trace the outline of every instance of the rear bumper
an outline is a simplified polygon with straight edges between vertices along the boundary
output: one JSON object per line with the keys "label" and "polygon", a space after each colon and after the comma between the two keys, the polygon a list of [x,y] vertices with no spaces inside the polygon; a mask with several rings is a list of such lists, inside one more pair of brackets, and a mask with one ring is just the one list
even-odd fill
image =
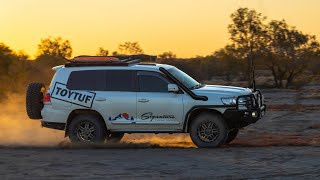
{"label": "rear bumper", "polygon": [[[253,94],[240,96],[237,98],[236,107],[232,109],[228,109],[223,113],[224,117],[227,121],[230,128],[240,128],[256,122],[264,116],[266,112],[266,105],[264,104],[264,100],[262,95],[260,91],[258,89],[257,91],[253,93]],[[240,102],[241,97],[242,98],[246,98],[250,99],[249,104],[248,102],[244,104],[245,103]],[[246,106],[246,108],[243,107]]]}
{"label": "rear bumper", "polygon": [[70,111],[69,110],[57,109],[53,108],[52,105],[45,105],[43,109],[41,110],[42,120],[42,121],[56,123],[66,123],[67,120],[70,113]]}

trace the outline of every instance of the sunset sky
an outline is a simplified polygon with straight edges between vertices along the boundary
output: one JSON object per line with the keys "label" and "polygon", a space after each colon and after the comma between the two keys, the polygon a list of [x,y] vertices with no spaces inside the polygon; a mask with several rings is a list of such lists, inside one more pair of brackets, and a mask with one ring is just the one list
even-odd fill
{"label": "sunset sky", "polygon": [[270,19],[285,20],[304,32],[320,36],[320,0],[156,0],[32,0],[0,0],[0,41],[16,50],[22,50],[31,56],[35,55],[40,39],[50,36],[60,36],[71,41],[74,56],[83,54],[90,55],[95,55],[100,47],[113,51],[117,48],[117,45],[126,41],[138,41],[145,52],[156,55],[166,51],[172,51],[180,57],[192,57],[198,55],[207,55],[224,46],[228,41],[227,26],[230,22],[230,14],[240,7],[254,8]]}

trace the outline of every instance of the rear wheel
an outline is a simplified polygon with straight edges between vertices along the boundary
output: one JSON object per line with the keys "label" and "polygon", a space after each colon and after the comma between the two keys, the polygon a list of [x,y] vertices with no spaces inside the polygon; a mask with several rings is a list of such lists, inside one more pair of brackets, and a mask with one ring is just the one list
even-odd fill
{"label": "rear wheel", "polygon": [[101,119],[94,115],[79,115],[74,118],[71,122],[69,126],[69,139],[70,139],[72,143],[79,143],[83,144],[98,143],[102,143],[105,141],[106,135],[106,129],[105,125]]}
{"label": "rear wheel", "polygon": [[195,145],[201,148],[209,148],[218,147],[223,144],[226,141],[228,133],[228,127],[224,120],[220,115],[211,113],[202,113],[196,117],[191,124],[190,131],[190,135],[192,140]]}
{"label": "rear wheel", "polygon": [[107,142],[116,143],[120,142],[124,135],[124,133],[110,133],[109,135],[108,133],[106,140],[107,138]]}
{"label": "rear wheel", "polygon": [[229,131],[227,140],[226,140],[225,144],[227,144],[233,141],[237,136],[239,132],[239,129],[231,129],[233,130]]}
{"label": "rear wheel", "polygon": [[41,83],[35,82],[37,83],[30,83],[27,89],[26,98],[26,108],[28,116],[31,119],[42,119],[41,111],[44,105],[43,104],[43,98],[46,90],[45,89],[44,85]]}

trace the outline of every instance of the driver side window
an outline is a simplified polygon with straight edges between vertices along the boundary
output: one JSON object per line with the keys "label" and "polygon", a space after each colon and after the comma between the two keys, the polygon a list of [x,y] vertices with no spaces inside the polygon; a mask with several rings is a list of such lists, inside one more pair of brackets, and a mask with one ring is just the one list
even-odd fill
{"label": "driver side window", "polygon": [[143,71],[139,71],[138,73],[139,91],[142,92],[168,92],[168,85],[170,82],[164,77],[160,73]]}

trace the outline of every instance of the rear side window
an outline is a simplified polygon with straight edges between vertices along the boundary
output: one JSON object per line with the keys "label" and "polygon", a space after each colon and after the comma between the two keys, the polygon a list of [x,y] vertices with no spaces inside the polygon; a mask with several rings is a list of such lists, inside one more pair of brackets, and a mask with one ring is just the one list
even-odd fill
{"label": "rear side window", "polygon": [[109,91],[136,91],[135,84],[135,71],[125,70],[110,70],[108,71],[107,72],[107,86],[106,90]]}
{"label": "rear side window", "polygon": [[102,91],[106,89],[106,80],[105,82],[106,76],[106,71],[102,70],[87,70],[85,71],[74,71],[70,74],[67,85],[67,88],[71,90],[85,90],[98,91]]}

